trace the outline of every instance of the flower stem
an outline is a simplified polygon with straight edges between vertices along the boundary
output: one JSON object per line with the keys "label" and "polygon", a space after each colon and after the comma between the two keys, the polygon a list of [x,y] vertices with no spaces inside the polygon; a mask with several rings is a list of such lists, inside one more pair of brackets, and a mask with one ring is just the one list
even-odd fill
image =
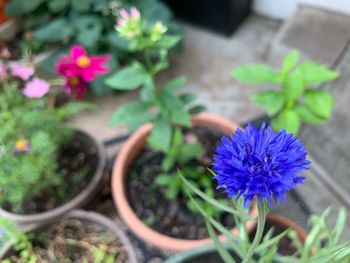
{"label": "flower stem", "polygon": [[264,200],[262,204],[258,204],[258,215],[257,228],[254,239],[247,253],[242,262],[243,263],[250,263],[255,249],[256,247],[260,242],[262,238],[264,229],[265,227],[266,216],[268,211],[268,206],[266,202]]}

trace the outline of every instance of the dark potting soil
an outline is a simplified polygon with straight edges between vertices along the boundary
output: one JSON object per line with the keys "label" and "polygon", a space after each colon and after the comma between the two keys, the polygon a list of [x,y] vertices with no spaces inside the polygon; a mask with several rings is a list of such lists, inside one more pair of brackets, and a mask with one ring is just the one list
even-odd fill
{"label": "dark potting soil", "polygon": [[[145,148],[140,154],[129,169],[128,179],[126,183],[129,202],[132,208],[141,220],[153,229],[161,233],[172,237],[192,240],[206,238],[208,235],[205,222],[200,214],[194,213],[187,208],[187,203],[188,199],[184,196],[180,195],[173,201],[169,201],[165,196],[165,188],[154,185],[154,180],[161,170],[160,165],[163,158],[163,154],[147,148]],[[190,131],[196,135],[206,152],[198,161],[198,165],[202,166],[205,169],[211,166],[213,152],[220,139],[222,134],[210,128],[194,128]],[[233,227],[232,216],[225,214],[219,218],[223,224],[228,227]],[[207,176],[211,176],[209,172]],[[213,182],[213,190],[215,186]]]}
{"label": "dark potting soil", "polygon": [[[103,226],[93,222],[87,221],[83,221],[76,219],[63,219],[60,223],[51,225],[39,231],[31,241],[34,250],[32,250],[37,258],[37,262],[44,263],[53,262],[67,262],[78,263],[83,262],[92,263],[97,262],[96,257],[99,253],[100,259],[98,262],[110,262],[127,263],[128,259],[127,253],[124,247],[116,235],[108,230]],[[18,259],[18,252],[11,252],[14,253],[10,256],[11,262],[24,262],[15,260]],[[108,257],[112,257],[114,259],[107,261]]]}
{"label": "dark potting soil", "polygon": [[[91,140],[79,133],[75,133],[71,140],[72,142],[64,146],[60,151],[57,158],[59,170],[59,174],[63,177],[59,186],[49,188],[35,197],[29,199],[28,197],[23,204],[21,214],[30,214],[44,212],[53,209],[71,200],[81,192],[89,183],[93,177],[96,171],[98,163],[98,158],[97,150]],[[4,205],[5,210],[11,211],[11,207]]]}

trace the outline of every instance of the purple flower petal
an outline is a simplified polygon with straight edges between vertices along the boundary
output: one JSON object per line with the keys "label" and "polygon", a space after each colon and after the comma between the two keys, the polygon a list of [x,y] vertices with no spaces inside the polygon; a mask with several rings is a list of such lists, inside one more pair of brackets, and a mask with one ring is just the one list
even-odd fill
{"label": "purple flower petal", "polygon": [[215,178],[218,183],[218,188],[223,189],[229,198],[243,196],[245,207],[249,204],[255,196],[260,203],[265,199],[270,205],[273,198],[278,203],[285,200],[286,193],[298,185],[303,183],[305,178],[298,175],[302,172],[308,169],[307,152],[302,143],[297,138],[293,138],[292,134],[287,134],[285,130],[274,133],[271,127],[265,128],[265,123],[259,129],[249,124],[245,131],[238,129],[235,135],[222,138],[222,144],[218,145],[215,152],[213,167],[216,174]]}

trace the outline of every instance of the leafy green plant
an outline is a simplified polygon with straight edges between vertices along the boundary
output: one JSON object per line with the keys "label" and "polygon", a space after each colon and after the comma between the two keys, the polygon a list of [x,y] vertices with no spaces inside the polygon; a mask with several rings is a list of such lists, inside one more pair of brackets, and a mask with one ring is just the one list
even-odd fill
{"label": "leafy green plant", "polygon": [[329,121],[334,103],[332,96],[327,90],[316,88],[319,84],[328,82],[337,78],[339,73],[329,69],[325,66],[309,60],[298,63],[299,55],[297,51],[291,51],[284,59],[280,70],[275,70],[269,66],[260,64],[243,66],[234,70],[232,74],[235,79],[245,84],[254,85],[262,85],[267,84],[280,86],[281,90],[273,89],[268,89],[252,96],[250,100],[265,107],[270,118],[272,127],[276,130],[284,129],[297,135],[302,123],[317,125],[324,124]]}
{"label": "leafy green plant", "polygon": [[[30,236],[26,234],[21,230],[11,221],[7,219],[0,218],[0,227],[3,231],[2,240],[4,243],[8,242],[12,243],[15,251],[19,252],[19,257],[22,262],[33,263],[37,263],[37,257],[33,251],[33,247],[30,241]],[[11,259],[5,259],[0,262],[5,263],[11,263]]]}
{"label": "leafy green plant", "polygon": [[2,168],[0,172],[0,205],[14,212],[21,212],[25,202],[36,197],[43,192],[51,188],[60,188],[63,178],[58,169],[57,158],[60,148],[68,143],[73,133],[73,129],[65,123],[67,119],[85,109],[91,108],[91,105],[84,103],[70,102],[60,107],[53,107],[51,98],[53,94],[40,98],[28,98],[22,94],[22,88],[23,82],[14,80],[0,83],[0,121],[2,125],[0,133],[0,164]]}
{"label": "leafy green plant", "polygon": [[[66,53],[70,44],[77,43],[83,46],[92,54],[111,54],[111,59],[108,66],[113,70],[117,70],[120,65],[128,64],[133,55],[127,47],[126,41],[114,30],[116,17],[121,7],[129,8],[135,6],[142,11],[144,17],[149,21],[160,21],[169,28],[169,32],[181,33],[181,29],[172,19],[172,14],[169,8],[162,2],[158,0],[32,0],[28,1],[18,0],[10,0],[6,7],[6,12],[11,16],[24,16],[24,28],[32,33],[34,37],[29,43],[28,39],[24,40],[22,45],[27,52],[30,47],[33,52],[54,45],[59,47],[57,51],[48,59],[42,63],[41,68],[46,74],[53,74],[53,63],[62,53]],[[90,84],[91,88],[94,93],[98,95],[103,95],[109,93],[110,89],[106,89],[103,83],[105,76],[102,76]]]}
{"label": "leafy green plant", "polygon": [[[132,9],[128,19],[121,18],[118,22],[119,26],[117,29],[121,37],[127,40],[127,48],[136,54],[138,59],[131,64],[116,72],[106,79],[106,84],[110,87],[117,90],[140,90],[140,100],[124,104],[118,108],[111,118],[110,122],[112,126],[126,124],[132,132],[145,122],[153,122],[152,131],[147,141],[148,145],[164,154],[164,158],[161,164],[161,173],[156,177],[155,184],[166,188],[165,196],[170,200],[176,199],[180,193],[183,197],[186,190],[176,172],[174,167],[178,165],[189,172],[191,180],[196,183],[210,195],[214,195],[211,183],[208,176],[203,175],[202,170],[196,163],[196,159],[205,153],[198,141],[188,142],[184,139],[183,128],[191,127],[190,115],[198,113],[204,110],[203,106],[194,104],[196,96],[189,92],[182,93],[178,91],[186,84],[186,79],[183,75],[170,80],[163,88],[157,88],[155,81],[155,75],[169,66],[168,53],[180,40],[181,36],[168,34],[167,29],[159,20],[153,23],[143,19],[143,15],[138,13],[136,9]],[[217,212],[216,207],[208,206],[206,210],[213,215]],[[188,207],[192,210],[196,210],[194,206],[188,203]],[[125,13],[121,16],[128,17]]]}
{"label": "leafy green plant", "polygon": [[[344,229],[346,220],[346,214],[345,209],[341,208],[338,215],[338,219],[334,227],[329,224],[328,220],[330,213],[330,207],[320,215],[312,215],[309,219],[310,231],[304,244],[302,244],[296,232],[292,229],[288,229],[277,235],[273,236],[274,228],[269,229],[255,249],[255,256],[248,262],[255,263],[267,263],[271,262],[290,263],[314,263],[318,262],[347,263],[350,259],[350,240],[340,243],[338,243]],[[180,173],[179,174],[180,178],[188,189],[187,194],[193,203],[201,213],[206,221],[209,234],[213,241],[220,256],[225,263],[231,263],[235,262],[230,251],[240,258],[244,258],[252,244],[249,238],[249,234],[246,225],[247,221],[255,219],[249,217],[247,209],[244,209],[242,199],[232,200],[231,206],[213,198],[202,191]],[[239,235],[235,236],[218,221],[204,210],[200,202],[197,202],[197,196],[204,202],[232,214],[236,226],[239,230]],[[290,239],[296,251],[293,255],[287,256],[280,255],[277,250],[281,240],[286,237]],[[227,243],[223,244],[217,237],[217,233],[224,235],[227,239]]]}

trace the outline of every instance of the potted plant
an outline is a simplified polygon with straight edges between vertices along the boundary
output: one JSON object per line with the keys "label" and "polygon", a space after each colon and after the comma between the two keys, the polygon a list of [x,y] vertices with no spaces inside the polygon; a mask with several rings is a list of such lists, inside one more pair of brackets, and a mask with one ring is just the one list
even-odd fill
{"label": "potted plant", "polygon": [[[122,147],[114,166],[112,178],[112,191],[115,203],[122,218],[134,233],[146,242],[163,249],[175,251],[183,250],[211,242],[206,231],[205,224],[193,205],[184,194],[185,190],[176,172],[176,167],[181,167],[191,174],[190,180],[197,183],[207,194],[214,196],[214,185],[210,183],[208,175],[201,175],[210,159],[208,149],[216,143],[218,138],[223,134],[234,132],[238,125],[219,117],[208,114],[191,115],[203,110],[203,106],[193,104],[196,96],[190,93],[179,93],[179,89],[186,83],[185,77],[178,77],[170,81],[161,89],[156,86],[155,77],[158,72],[167,68],[169,62],[167,56],[168,50],[178,43],[181,37],[168,34],[167,29],[161,22],[152,23],[144,19],[137,9],[133,7],[129,12],[122,8],[117,24],[117,30],[122,38],[128,39],[128,48],[135,53],[136,59],[132,64],[113,74],[105,80],[107,85],[118,90],[134,90],[140,88],[140,100],[128,103],[120,107],[111,118],[112,125],[127,124],[131,130],[138,128]],[[221,213],[215,206],[208,205],[205,210],[212,215],[225,221],[230,210]],[[234,222],[224,222],[229,226],[234,227]],[[252,214],[257,211],[253,207]],[[249,228],[254,226],[248,222]]]}
{"label": "potted plant", "polygon": [[38,225],[32,226],[26,229],[27,233],[20,230],[12,223],[0,218],[0,225],[5,228],[4,237],[9,241],[0,251],[0,259],[4,262],[66,262],[67,260],[77,262],[88,262],[103,263],[108,262],[133,263],[137,263],[137,256],[129,240],[122,230],[109,219],[97,213],[80,210],[73,210],[61,218],[50,224]]}
{"label": "potted plant", "polygon": [[[252,85],[270,85],[271,89],[264,90],[251,96],[251,101],[265,107],[271,122],[271,126],[277,131],[283,128],[296,135],[299,133],[302,124],[321,125],[329,121],[334,103],[333,97],[327,90],[316,88],[317,85],[325,83],[335,79],[339,77],[339,73],[328,68],[313,61],[309,60],[298,63],[299,54],[296,50],[292,50],[284,59],[280,70],[276,70],[264,64],[257,64],[247,65],[237,68],[232,72],[232,76],[237,80],[245,84]],[[280,85],[280,90],[273,88]]]}
{"label": "potted plant", "polygon": [[[328,225],[329,208],[320,216],[311,216],[310,221],[311,231],[307,237],[304,232],[297,228],[292,223],[290,229],[284,230],[291,222],[286,221],[281,224],[281,218],[274,216],[266,216],[273,200],[278,203],[285,198],[287,193],[304,181],[305,177],[299,175],[307,169],[309,162],[306,157],[307,153],[302,143],[284,130],[279,131],[275,133],[270,126],[265,129],[265,124],[258,128],[249,124],[245,131],[238,130],[235,136],[223,137],[221,145],[216,148],[213,166],[213,179],[217,181],[219,186],[227,195],[229,199],[234,198],[234,211],[233,216],[240,230],[240,236],[234,236],[224,227],[202,209],[200,204],[193,199],[194,196],[199,196],[209,203],[216,204],[219,200],[212,199],[193,185],[180,173],[183,182],[189,189],[188,194],[205,218],[209,232],[219,255],[225,263],[240,261],[245,262],[346,262],[350,259],[350,241],[338,244],[342,232],[345,224],[345,209],[340,210],[337,222],[334,228]],[[250,233],[245,228],[246,213],[241,209],[255,199],[258,203],[257,228]],[[218,239],[215,230],[225,235],[228,240],[225,245]],[[195,260],[185,261],[180,255],[178,260],[169,262],[204,262]],[[204,253],[204,258],[208,260],[208,253]]]}
{"label": "potted plant", "polygon": [[[106,157],[103,147],[94,138],[82,131],[77,130],[67,124],[67,119],[85,109],[93,108],[91,104],[71,101],[60,106],[56,106],[55,100],[58,90],[57,83],[64,84],[65,89],[73,95],[79,95],[85,84],[83,78],[88,72],[93,79],[100,72],[87,67],[81,69],[65,58],[65,67],[67,75],[67,80],[53,80],[49,82],[38,77],[31,66],[20,64],[0,64],[1,85],[0,104],[1,111],[0,116],[2,126],[0,138],[1,154],[0,162],[2,168],[0,174],[0,217],[8,218],[22,224],[43,222],[52,220],[75,208],[83,205],[91,198],[97,189],[104,174]],[[71,83],[73,77],[75,82]]]}
{"label": "potted plant", "polygon": [[[17,46],[18,50],[24,53],[34,54],[33,60],[45,74],[53,75],[52,64],[60,54],[66,53],[70,45],[74,43],[81,45],[85,48],[92,54],[111,54],[111,58],[108,65],[111,69],[115,70],[122,66],[129,61],[131,57],[130,53],[125,47],[125,41],[119,37],[114,29],[115,25],[115,15],[121,6],[130,6],[130,1],[113,1],[109,0],[97,1],[93,0],[79,1],[54,1],[50,0],[32,1],[27,5],[23,5],[22,0],[11,0],[6,6],[6,11],[9,17],[20,17],[23,21],[23,25],[17,39],[7,46],[11,50]],[[170,28],[171,31],[180,33],[180,28],[172,19],[171,11],[161,2],[157,0],[144,0],[142,1],[132,1],[139,9],[144,11],[144,16],[152,20],[159,20]],[[102,84],[106,76],[101,76],[90,84],[93,94],[104,95],[111,91]]]}

